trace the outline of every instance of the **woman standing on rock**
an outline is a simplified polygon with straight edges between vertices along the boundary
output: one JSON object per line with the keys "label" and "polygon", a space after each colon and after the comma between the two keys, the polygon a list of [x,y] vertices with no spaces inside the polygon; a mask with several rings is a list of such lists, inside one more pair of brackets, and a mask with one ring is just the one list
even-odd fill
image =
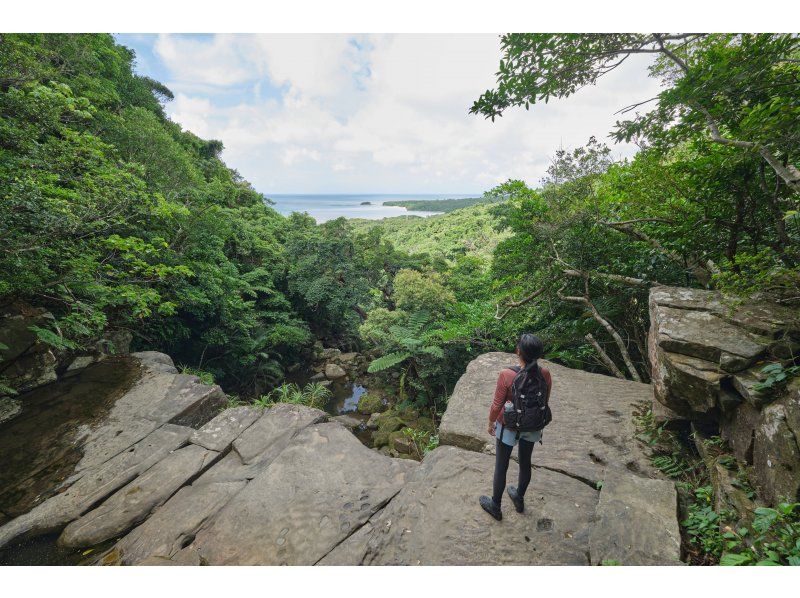
{"label": "woman standing on rock", "polygon": [[508,486],[507,491],[519,514],[524,511],[524,495],[531,479],[531,460],[534,444],[542,438],[542,430],[551,419],[548,403],[552,384],[552,378],[547,368],[538,366],[538,359],[543,355],[543,344],[539,338],[531,334],[522,334],[517,343],[516,352],[520,363],[518,367],[506,368],[499,374],[492,404],[490,408],[488,432],[496,438],[496,457],[492,497],[482,495],[479,500],[481,507],[498,521],[502,519],[501,504],[502,494],[506,484],[506,475],[513,447],[519,442],[518,458],[519,462],[519,486]]}

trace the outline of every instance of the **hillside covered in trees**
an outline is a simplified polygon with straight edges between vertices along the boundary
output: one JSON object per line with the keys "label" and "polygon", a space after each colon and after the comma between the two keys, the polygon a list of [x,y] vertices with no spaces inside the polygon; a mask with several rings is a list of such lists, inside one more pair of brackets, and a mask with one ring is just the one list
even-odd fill
{"label": "hillside covered in trees", "polygon": [[[369,355],[369,368],[397,404],[430,413],[434,426],[467,362],[483,352],[511,350],[520,331],[534,332],[546,342],[548,359],[567,366],[650,383],[648,294],[656,284],[722,291],[731,310],[745,299],[762,299],[796,312],[800,307],[800,170],[800,37],[786,34],[505,34],[496,88],[475,95],[474,117],[499,118],[506,112],[569,96],[607,74],[633,54],[651,54],[655,61],[647,74],[663,82],[659,95],[623,109],[611,139],[635,141],[640,149],[632,159],[614,161],[609,145],[593,137],[582,147],[556,151],[542,180],[510,180],[489,190],[481,200],[454,200],[443,215],[368,221],[335,220],[319,224],[305,214],[279,215],[259,192],[221,160],[222,142],[202,139],[169,119],[163,107],[174,95],[161,83],[135,73],[135,54],[106,34],[1,34],[0,41],[0,303],[5,313],[42,309],[53,317],[33,330],[41,342],[58,350],[78,352],[117,330],[131,333],[135,350],[165,351],[187,370],[212,377],[229,395],[256,402],[314,360],[320,346]],[[795,354],[772,366],[773,387],[783,387],[800,373]],[[14,383],[0,371],[0,395],[15,395]],[[722,548],[716,545],[702,553],[717,559]]]}
{"label": "hillside covered in trees", "polygon": [[348,349],[376,344],[386,354],[398,348],[389,329],[419,311],[428,315],[423,334],[439,349],[414,359],[428,378],[426,394],[443,394],[472,351],[507,347],[517,329],[541,333],[555,357],[569,364],[646,380],[646,291],[654,283],[720,288],[734,294],[768,293],[787,305],[798,303],[798,150],[798,39],[790,35],[505,35],[497,89],[480,96],[471,111],[494,119],[513,106],[531,108],[544,98],[566,96],[597,79],[632,52],[651,52],[657,59],[649,74],[666,82],[662,92],[646,104],[625,109],[613,137],[637,140],[642,150],[632,160],[614,163],[607,145],[592,138],[584,148],[556,152],[543,181],[510,181],[487,192],[487,203],[428,219],[404,218],[368,223],[339,220],[319,225],[303,215],[279,216],[259,193],[220,160],[221,142],[201,139],[167,119],[162,105],[173,96],[162,84],[133,73],[134,54],[105,35],[6,35],[0,44],[2,131],[0,166],[3,200],[0,298],[5,305],[21,301],[48,308],[57,318],[40,336],[51,343],[74,347],[89,343],[107,329],[124,328],[134,331],[134,346],[165,350],[190,367],[211,372],[231,390],[256,395],[282,380],[284,369],[302,360],[316,337]]}

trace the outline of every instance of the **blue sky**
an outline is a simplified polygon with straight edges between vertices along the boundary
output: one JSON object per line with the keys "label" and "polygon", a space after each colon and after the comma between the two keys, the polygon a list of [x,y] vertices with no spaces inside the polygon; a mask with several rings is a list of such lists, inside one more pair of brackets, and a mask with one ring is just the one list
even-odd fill
{"label": "blue sky", "polygon": [[[317,193],[480,193],[511,177],[537,183],[557,148],[581,146],[591,135],[605,140],[620,108],[658,93],[658,83],[646,77],[647,57],[634,57],[595,87],[584,89],[573,97],[525,110],[513,110],[493,123],[467,113],[472,102],[493,83],[500,56],[498,36],[489,34],[391,35],[298,34],[120,34],[116,39],[137,53],[137,71],[165,83],[176,95],[165,108],[172,119],[202,137],[221,139],[226,147],[222,158],[265,194]],[[618,156],[631,155],[636,149],[628,144],[613,147]]]}

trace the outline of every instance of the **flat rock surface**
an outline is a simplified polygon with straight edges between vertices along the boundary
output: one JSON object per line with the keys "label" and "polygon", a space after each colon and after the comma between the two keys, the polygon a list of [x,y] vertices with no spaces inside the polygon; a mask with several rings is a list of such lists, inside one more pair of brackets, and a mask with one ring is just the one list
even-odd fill
{"label": "flat rock surface", "polygon": [[185,483],[211,463],[218,453],[195,445],[189,445],[169,455],[111,496],[98,507],[68,525],[59,538],[59,544],[68,547],[86,547],[95,545],[120,535],[147,517],[154,508],[162,504]]}
{"label": "flat rock surface", "polygon": [[596,513],[596,521],[592,528],[590,536],[590,550],[592,565],[599,565],[605,560],[613,560],[623,565],[680,565],[680,533],[677,517],[677,496],[674,483],[664,480],[642,478],[614,471],[608,473],[603,481]]}
{"label": "flat rock surface", "polygon": [[263,410],[249,406],[241,406],[225,410],[198,430],[193,433],[190,441],[208,449],[220,452],[228,448],[234,440],[263,414]]}
{"label": "flat rock surface", "polygon": [[187,548],[198,553],[202,561],[209,564],[264,565],[313,565],[365,523],[403,487],[407,474],[417,464],[386,457],[365,447],[348,431],[337,423],[324,423],[306,427],[272,462],[219,512],[209,526],[198,533],[194,542]]}
{"label": "flat rock surface", "polygon": [[[584,483],[548,470],[536,470],[527,494],[525,513],[517,514],[506,495],[503,505],[504,521],[496,522],[485,513],[478,504],[478,495],[490,492],[494,460],[491,456],[444,445],[428,454],[399,494],[363,527],[333,550],[320,564],[327,565],[400,565],[589,565],[589,534],[599,492]],[[508,474],[509,483],[516,483],[517,467],[512,461]]]}
{"label": "flat rock surface", "polygon": [[247,485],[245,481],[200,484],[184,487],[165,504],[156,510],[151,517],[118,542],[117,547],[122,564],[140,564],[149,557],[169,558],[173,556],[192,540],[197,530],[213,515],[218,511],[239,491]]}
{"label": "flat rock surface", "polygon": [[[592,484],[602,480],[606,467],[624,468],[636,472],[650,472],[648,461],[634,439],[633,413],[639,403],[652,401],[652,388],[648,385],[572,369],[541,361],[551,371],[553,386],[550,402],[553,420],[544,431],[542,444],[536,444],[533,463],[582,478]],[[471,362],[455,387],[440,425],[440,442],[476,451],[494,453],[494,440],[487,432],[488,415],[497,378],[502,369],[518,362],[516,356],[508,353],[486,353]]]}
{"label": "flat rock surface", "polygon": [[185,444],[192,432],[189,428],[167,424],[153,432],[126,451],[116,456],[98,468],[82,473],[67,489],[42,503],[30,511],[12,520],[0,528],[0,548],[21,537],[55,531],[77,518],[96,504],[167,456],[174,450]]}

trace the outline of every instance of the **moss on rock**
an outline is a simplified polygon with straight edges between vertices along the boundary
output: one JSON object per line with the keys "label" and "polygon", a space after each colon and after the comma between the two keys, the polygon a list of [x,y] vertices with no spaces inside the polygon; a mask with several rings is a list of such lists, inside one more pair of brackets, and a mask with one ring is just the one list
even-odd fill
{"label": "moss on rock", "polygon": [[367,392],[360,398],[357,409],[360,414],[369,415],[377,412],[381,412],[385,410],[386,406],[381,396]]}

